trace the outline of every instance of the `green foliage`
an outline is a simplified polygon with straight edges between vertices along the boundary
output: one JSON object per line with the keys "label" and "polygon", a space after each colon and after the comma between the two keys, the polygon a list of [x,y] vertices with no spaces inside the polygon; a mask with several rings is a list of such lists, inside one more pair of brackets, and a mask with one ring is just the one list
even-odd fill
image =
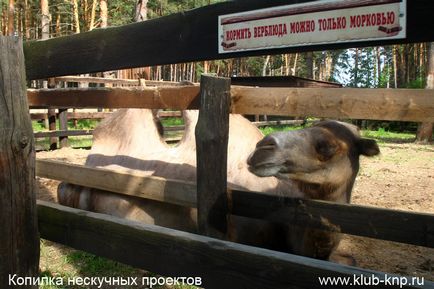
{"label": "green foliage", "polygon": [[117,26],[126,24],[133,23],[136,1],[111,0],[107,1],[108,5],[108,14],[109,12],[108,21],[108,26]]}
{"label": "green foliage", "polygon": [[162,122],[163,126],[171,126],[184,125],[184,121],[183,118],[178,118],[172,117],[170,118],[162,118],[161,120],[161,124]]}
{"label": "green foliage", "polygon": [[384,128],[379,128],[376,130],[362,130],[361,132],[363,137],[372,138],[377,140],[378,142],[383,143],[389,142],[398,143],[414,142],[415,138],[415,134],[414,133],[402,132],[395,132],[389,131]]}
{"label": "green foliage", "polygon": [[304,128],[303,126],[293,126],[282,125],[278,126],[267,126],[259,128],[264,135],[267,135],[274,132],[285,131],[298,130]]}
{"label": "green foliage", "polygon": [[73,121],[68,121],[68,127],[69,129],[86,130],[90,130],[96,128],[100,121],[96,120],[83,119],[77,121],[77,125],[75,127]]}
{"label": "green foliage", "polygon": [[421,89],[425,87],[426,85],[426,78],[423,78],[419,77],[418,79],[412,80],[408,83],[407,82],[406,88]]}

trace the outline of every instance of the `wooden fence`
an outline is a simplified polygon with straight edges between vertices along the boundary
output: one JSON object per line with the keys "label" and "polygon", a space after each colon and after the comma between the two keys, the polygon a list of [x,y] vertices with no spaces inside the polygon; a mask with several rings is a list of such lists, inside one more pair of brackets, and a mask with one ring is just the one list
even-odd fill
{"label": "wooden fence", "polygon": [[[31,119],[34,120],[44,121],[51,131],[34,133],[35,138],[50,138],[50,149],[57,149],[57,143],[62,147],[68,146],[68,136],[84,136],[92,134],[93,130],[68,130],[67,124],[68,120],[100,120],[110,115],[110,112],[67,112],[65,108],[59,108],[59,113],[55,114],[45,113],[31,113]],[[95,77],[73,76],[66,76],[51,78],[52,82],[57,82],[56,86],[67,87],[72,83],[85,84],[86,87],[90,84],[101,84],[105,87],[126,87],[138,89],[146,87],[165,87],[180,86],[181,84],[177,82],[163,81],[155,81],[140,79],[118,79]],[[283,76],[281,77],[232,77],[231,82],[237,85],[261,87],[309,87],[313,88],[328,87],[338,88],[342,85],[335,83],[315,80],[292,76]],[[289,125],[299,125],[306,122],[299,120],[259,121],[259,115],[255,115],[255,120],[254,125],[258,126]],[[177,111],[159,111],[159,117],[182,117],[181,112]],[[185,128],[181,126],[166,127],[163,131],[181,131]],[[165,137],[166,142],[170,143],[178,141],[180,137],[172,137]],[[58,119],[60,123],[60,130],[56,129]],[[39,105],[31,106],[32,107],[45,107]],[[59,138],[58,142],[55,138]]]}
{"label": "wooden fence", "polygon": [[[28,105],[40,107],[126,107],[170,109],[200,108],[199,119],[196,132],[198,160],[198,181],[197,185],[183,184],[183,189],[188,193],[178,193],[178,183],[168,180],[147,179],[150,187],[145,189],[138,184],[132,190],[124,190],[121,185],[124,180],[134,181],[134,176],[118,174],[109,190],[151,198],[175,198],[174,202],[198,208],[199,232],[208,236],[202,236],[128,221],[42,202],[37,205],[38,220],[41,237],[129,264],[164,275],[202,277],[204,288],[320,288],[318,277],[340,277],[367,276],[386,277],[383,273],[222,241],[209,236],[220,237],[208,222],[211,217],[225,225],[227,215],[234,214],[252,218],[259,218],[281,206],[289,209],[288,221],[300,220],[303,224],[306,216],[314,218],[309,224],[315,227],[317,219],[324,215],[330,218],[347,233],[434,247],[434,215],[422,214],[306,200],[283,199],[255,193],[229,191],[226,187],[226,158],[229,112],[248,114],[309,115],[324,117],[422,121],[434,121],[433,90],[399,90],[331,88],[327,89],[307,88],[259,88],[230,86],[230,80],[203,76],[201,86],[147,87],[138,90],[129,88],[31,90],[27,94]],[[288,3],[288,1],[230,1],[141,23],[44,41],[24,43],[27,79],[35,79],[184,61],[214,59],[239,55],[235,54],[218,55],[215,48],[217,38],[215,34],[218,15]],[[2,196],[0,200],[0,216],[5,222],[0,228],[0,249],[5,261],[0,263],[0,286],[6,288],[8,273],[37,276],[38,235],[36,231],[36,207],[34,192],[34,148],[24,86],[24,60],[20,51],[21,43],[11,38],[0,37],[0,73],[10,79],[21,79],[19,87],[10,87],[11,80],[0,84],[1,97],[7,105],[18,102],[22,109],[9,109],[0,115],[5,126],[0,129],[2,136],[0,181]],[[430,13],[434,8],[433,1],[408,1],[407,38],[368,43],[372,45],[434,40]],[[37,175],[65,179],[73,183],[79,183],[91,178],[75,176],[70,172],[78,167],[57,163],[37,162]],[[276,49],[273,53],[368,45],[364,41],[351,43]],[[101,177],[95,177],[95,183],[81,184],[92,187],[101,186]],[[79,167],[96,176],[103,172]],[[424,288],[434,288],[434,283],[425,280]],[[258,50],[243,55],[257,55],[265,52]],[[18,69],[10,69],[11,64],[19,63]],[[423,288],[406,284],[403,288]],[[383,283],[376,288],[391,288]],[[61,176],[50,175],[58,172],[65,174]],[[213,128],[204,134],[204,128]],[[117,41],[120,34],[123,40]]]}

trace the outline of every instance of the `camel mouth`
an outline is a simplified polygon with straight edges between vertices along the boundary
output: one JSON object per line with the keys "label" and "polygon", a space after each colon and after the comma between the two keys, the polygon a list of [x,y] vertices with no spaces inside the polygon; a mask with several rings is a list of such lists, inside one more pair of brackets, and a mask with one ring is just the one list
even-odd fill
{"label": "camel mouth", "polygon": [[252,173],[260,177],[267,177],[276,175],[279,171],[280,170],[280,166],[275,164],[276,163],[267,163],[263,162],[265,163],[254,164],[256,165],[250,165],[248,166],[248,170]]}

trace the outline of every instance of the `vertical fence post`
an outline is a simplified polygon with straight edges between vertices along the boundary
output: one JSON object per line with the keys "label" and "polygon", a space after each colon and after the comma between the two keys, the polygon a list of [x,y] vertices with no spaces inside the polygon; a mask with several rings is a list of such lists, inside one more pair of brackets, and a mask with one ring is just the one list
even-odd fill
{"label": "vertical fence post", "polygon": [[[57,130],[56,123],[56,110],[51,108],[49,109],[48,110],[48,117],[49,127],[49,131],[55,131]],[[50,146],[49,150],[56,150],[57,148],[57,138],[55,137],[50,137],[50,142],[49,140]]]}
{"label": "vertical fence post", "polygon": [[230,78],[219,78],[211,76],[202,75],[201,79],[200,98],[200,106],[199,117],[195,133],[196,137],[197,155],[197,180],[198,224],[200,233],[209,236],[219,238],[223,237],[227,229],[227,214],[228,210],[227,197],[227,157],[229,125],[230,93]]}
{"label": "vertical fence post", "polygon": [[26,92],[24,58],[22,47],[22,41],[17,38],[0,36],[0,218],[1,222],[0,227],[0,288],[37,288],[37,286],[15,286],[9,283],[9,274],[25,277],[36,277],[38,273],[39,257],[39,238],[37,225],[35,169],[35,154],[33,132],[30,118]]}
{"label": "vertical fence post", "polygon": [[[56,109],[52,108],[48,108],[48,117],[49,131],[56,131],[57,129],[56,119],[57,119],[56,113]],[[56,150],[57,148],[57,140],[59,140],[55,137],[50,137],[49,142],[50,146],[49,150]],[[51,89],[55,88],[55,82],[53,78],[49,78],[47,82],[47,89]]]}
{"label": "vertical fence post", "polygon": [[[59,127],[61,131],[67,131],[68,129],[68,120],[67,116],[68,110],[66,109],[59,109],[59,117],[58,115],[59,123]],[[59,142],[60,148],[68,147],[68,136],[63,136],[59,137]]]}

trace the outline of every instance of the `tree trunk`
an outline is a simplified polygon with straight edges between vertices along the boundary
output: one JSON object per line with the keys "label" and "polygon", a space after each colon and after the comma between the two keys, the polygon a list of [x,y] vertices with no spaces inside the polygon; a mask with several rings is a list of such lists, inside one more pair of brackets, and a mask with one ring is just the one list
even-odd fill
{"label": "tree trunk", "polygon": [[[416,138],[417,142],[422,143],[427,143],[432,142],[433,129],[434,123],[421,123],[418,127],[417,137]],[[428,55],[427,81],[426,88],[427,89],[434,89],[434,44],[432,41],[430,44],[429,42]]]}
{"label": "tree trunk", "polygon": [[148,0],[138,0],[136,6],[135,14],[134,19],[135,22],[139,22],[147,20],[147,4]]}
{"label": "tree trunk", "polygon": [[332,77],[333,67],[333,56],[331,52],[327,52],[326,55],[325,63],[324,76],[322,80],[326,81],[330,81],[331,77]]}
{"label": "tree trunk", "polygon": [[75,27],[75,33],[80,33],[80,28],[79,13],[78,4],[77,0],[72,0],[73,2],[73,11]]}
{"label": "tree trunk", "polygon": [[49,5],[48,0],[41,0],[41,14],[42,12],[41,19],[41,33],[42,39],[49,39],[50,37],[50,20]]}
{"label": "tree trunk", "polygon": [[89,31],[93,30],[95,27],[95,22],[96,10],[97,0],[93,0],[92,3],[91,11],[90,15],[89,24]]}
{"label": "tree trunk", "polygon": [[359,50],[357,47],[355,50],[355,54],[354,77],[354,81],[353,85],[354,87],[358,87],[358,77],[359,61]]}
{"label": "tree trunk", "polygon": [[7,35],[13,36],[15,32],[14,24],[15,16],[15,1],[13,0],[9,0],[8,11],[8,18]]}
{"label": "tree trunk", "polygon": [[394,88],[398,88],[398,49],[396,45],[392,47],[393,58],[393,62],[394,80]]}
{"label": "tree trunk", "polygon": [[296,71],[298,62],[298,55],[300,54],[296,53],[295,55],[293,68],[292,69],[292,75],[294,76],[296,75]]}
{"label": "tree trunk", "polygon": [[100,0],[100,13],[101,23],[100,27],[102,28],[106,28],[108,25],[108,12],[107,1],[105,0]]}
{"label": "tree trunk", "polygon": [[306,64],[306,77],[310,79],[313,79],[314,77],[314,72],[313,74],[314,69],[313,56],[313,52],[306,52],[305,56]]}
{"label": "tree trunk", "polygon": [[376,52],[376,60],[377,78],[377,87],[379,86],[381,79],[381,60],[380,47],[376,47],[375,54]]}
{"label": "tree trunk", "polygon": [[270,55],[267,55],[263,65],[262,74],[262,76],[266,76],[267,74],[267,69],[270,59]]}

